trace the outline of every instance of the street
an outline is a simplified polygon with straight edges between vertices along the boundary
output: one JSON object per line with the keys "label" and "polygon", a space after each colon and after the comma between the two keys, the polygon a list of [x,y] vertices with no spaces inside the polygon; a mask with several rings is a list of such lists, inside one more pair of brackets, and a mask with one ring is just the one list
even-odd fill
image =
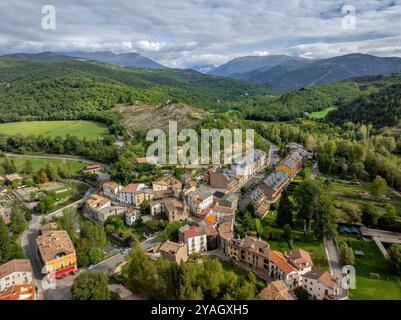
{"label": "street", "polygon": [[[49,289],[44,291],[43,298],[45,300],[71,300],[71,287],[75,278],[82,272],[87,269],[81,269],[78,274],[56,281],[56,289]],[[120,253],[113,256],[97,264],[92,270],[93,270],[109,274],[109,275],[113,273],[116,268],[123,262],[129,254],[129,252],[125,253]],[[144,240],[141,245],[144,251],[146,251],[160,243],[157,238],[157,236]]]}
{"label": "street", "polygon": [[33,158],[41,159],[54,160],[64,160],[68,161],[69,160],[78,161],[90,164],[99,164],[99,162],[83,158],[76,156],[55,155],[30,155],[11,153],[6,153],[4,154],[8,157],[13,157],[22,158],[26,157]]}
{"label": "street", "polygon": [[326,253],[330,269],[331,274],[340,282],[340,295],[342,295],[346,294],[343,289],[341,284],[342,280],[342,265],[340,260],[340,256],[335,243],[333,239],[325,239],[323,243],[324,243],[324,246]]}

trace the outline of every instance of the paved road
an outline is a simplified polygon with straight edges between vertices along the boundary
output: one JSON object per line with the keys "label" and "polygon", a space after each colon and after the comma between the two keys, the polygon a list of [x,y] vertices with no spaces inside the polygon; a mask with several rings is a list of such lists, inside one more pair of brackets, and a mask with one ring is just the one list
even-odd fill
{"label": "paved road", "polygon": [[36,239],[39,233],[42,224],[42,220],[50,221],[54,217],[60,216],[63,212],[64,209],[71,207],[77,207],[87,199],[94,190],[94,188],[90,188],[87,193],[85,197],[73,203],[66,206],[47,215],[43,216],[37,215],[33,215],[28,227],[21,236],[20,241],[21,246],[23,251],[26,258],[30,259],[33,267],[34,275],[39,291],[39,298],[41,298],[43,293],[41,282],[44,277],[44,274],[42,274],[42,265],[39,256],[36,243]]}
{"label": "paved road", "polygon": [[[75,278],[82,272],[86,269],[80,269],[79,273],[75,275],[65,278],[61,280],[57,280],[55,289],[50,289],[45,291],[43,296],[44,300],[71,300],[71,287]],[[112,274],[117,267],[125,260],[129,253],[120,253],[113,256],[97,264],[92,270],[93,270],[109,274]],[[157,236],[145,240],[140,244],[145,251],[160,243],[158,242]]]}
{"label": "paved road", "polygon": [[[335,243],[333,239],[325,239],[324,241],[324,245],[327,257],[329,264],[331,274],[341,283],[342,279],[342,265],[340,260],[340,256]],[[344,289],[343,291],[341,284],[340,287],[340,295],[341,295],[345,294]]]}
{"label": "paved road", "polygon": [[67,160],[65,161],[72,160],[84,162],[90,164],[99,164],[99,162],[83,158],[76,156],[53,155],[28,155],[22,154],[8,153],[4,153],[9,157],[17,157],[22,158],[26,157],[42,159],[55,160]]}

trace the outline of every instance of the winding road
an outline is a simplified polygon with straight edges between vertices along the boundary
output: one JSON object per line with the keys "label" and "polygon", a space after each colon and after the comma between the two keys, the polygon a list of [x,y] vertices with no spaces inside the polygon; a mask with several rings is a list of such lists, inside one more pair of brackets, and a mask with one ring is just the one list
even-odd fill
{"label": "winding road", "polygon": [[58,155],[32,155],[22,154],[10,153],[6,153],[4,154],[8,157],[27,158],[25,157],[41,159],[54,160],[76,161],[79,161],[90,164],[99,164],[99,162],[94,161],[76,156]]}

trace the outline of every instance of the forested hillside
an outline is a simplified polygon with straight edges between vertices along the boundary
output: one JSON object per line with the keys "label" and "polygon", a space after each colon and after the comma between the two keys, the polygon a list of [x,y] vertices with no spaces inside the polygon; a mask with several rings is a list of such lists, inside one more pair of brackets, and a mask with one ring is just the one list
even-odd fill
{"label": "forested hillside", "polygon": [[[370,76],[351,79],[331,84],[322,84],[285,93],[278,97],[257,96],[253,101],[253,105],[242,111],[245,113],[246,118],[254,120],[275,121],[277,120],[282,121],[292,120],[301,117],[306,117],[308,113],[323,110],[330,107],[348,106],[351,102],[357,98],[372,95],[394,84],[401,83],[401,73],[395,73],[391,75]],[[382,116],[385,123],[391,116]],[[390,111],[385,108],[381,110],[386,113]],[[355,119],[359,116],[356,111]],[[379,109],[380,104],[376,101]]]}
{"label": "forested hillside", "polygon": [[350,102],[340,104],[339,109],[329,114],[329,118],[337,121],[351,121],[357,123],[371,123],[378,126],[395,126],[401,124],[401,82],[389,86],[382,89],[378,92],[356,98]]}
{"label": "forested hillside", "polygon": [[[80,61],[68,58],[48,61],[36,61],[24,59],[0,58],[0,122],[7,122],[27,120],[61,120],[84,119],[100,121],[108,125],[112,133],[119,134],[124,130],[120,114],[112,111],[113,105],[124,103],[134,104],[138,101],[151,105],[160,105],[169,101],[220,112],[236,110],[246,119],[271,121],[295,119],[299,117],[305,117],[307,113],[321,110],[334,106],[341,106],[339,113],[348,106],[350,114],[342,118],[354,120],[359,115],[357,110],[363,101],[350,102],[357,97],[376,93],[386,87],[401,82],[401,75],[381,76],[358,78],[330,84],[323,84],[292,91],[277,97],[271,89],[261,87],[222,77],[206,75],[190,70],[126,68],[95,62]],[[366,117],[381,119],[381,124],[389,122],[393,124],[399,120],[395,118],[393,113],[397,114],[397,108],[385,108],[381,111],[391,113],[377,117],[375,113],[366,113]],[[376,104],[381,99],[379,95],[372,103]]]}
{"label": "forested hillside", "polygon": [[7,122],[25,120],[40,120],[91,119],[107,123],[115,131],[119,131],[120,114],[109,111],[114,104],[129,102],[133,103],[138,100],[146,103],[157,104],[165,103],[170,100],[208,109],[223,109],[241,105],[245,98],[272,92],[271,90],[247,84],[234,80],[205,75],[189,70],[164,70],[114,67],[100,63],[79,61],[72,59],[50,61],[35,61],[22,59],[0,58],[0,122]]}
{"label": "forested hillside", "polygon": [[247,75],[243,75],[242,79],[250,83],[270,85],[279,90],[291,90],[304,87],[308,87],[316,84],[331,83],[355,77],[384,74],[401,71],[401,58],[378,57],[364,54],[351,54],[327,59],[307,61],[302,60],[298,61],[291,60],[286,63],[280,64],[269,69],[254,70]]}

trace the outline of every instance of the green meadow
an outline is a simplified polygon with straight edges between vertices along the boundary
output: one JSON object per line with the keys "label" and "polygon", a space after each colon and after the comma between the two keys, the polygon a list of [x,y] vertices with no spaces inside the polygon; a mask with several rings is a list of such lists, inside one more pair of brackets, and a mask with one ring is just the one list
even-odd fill
{"label": "green meadow", "polygon": [[89,140],[95,140],[109,133],[108,128],[103,124],[91,121],[75,120],[77,121],[43,121],[21,122],[6,123],[0,124],[0,134],[13,135],[20,134],[24,136],[34,135],[38,136],[38,135],[54,137],[58,136],[65,137],[68,135],[77,137],[81,139],[85,138]]}
{"label": "green meadow", "polygon": [[[39,171],[40,169],[45,167],[47,163],[50,163],[56,167],[60,164],[64,165],[70,174],[75,175],[79,174],[80,170],[89,164],[82,162],[74,160],[43,159],[26,156],[22,157],[8,157],[14,161],[18,172],[22,171],[25,163],[28,159],[30,161],[35,171]],[[4,158],[0,158],[0,166],[4,162]],[[0,172],[2,171],[0,167]]]}
{"label": "green meadow", "polygon": [[326,117],[328,113],[337,109],[338,108],[333,107],[329,107],[321,111],[316,112],[312,112],[309,117],[312,119],[321,119]]}

